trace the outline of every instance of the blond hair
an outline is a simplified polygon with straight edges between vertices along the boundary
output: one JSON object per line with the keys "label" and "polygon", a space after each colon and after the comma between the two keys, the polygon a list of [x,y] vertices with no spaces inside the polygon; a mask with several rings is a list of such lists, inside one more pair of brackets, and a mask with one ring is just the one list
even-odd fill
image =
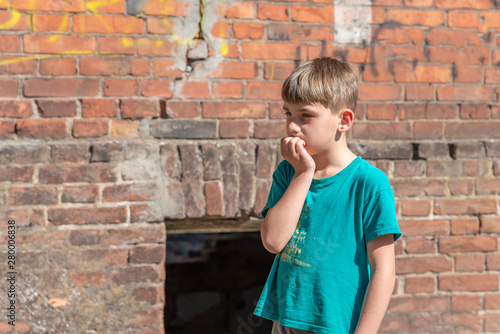
{"label": "blond hair", "polygon": [[334,113],[339,111],[344,108],[355,110],[357,104],[358,92],[358,86],[356,74],[348,63],[329,57],[321,57],[304,63],[292,72],[285,80],[282,86],[281,94],[283,101],[290,103],[320,103],[326,107],[331,109]]}

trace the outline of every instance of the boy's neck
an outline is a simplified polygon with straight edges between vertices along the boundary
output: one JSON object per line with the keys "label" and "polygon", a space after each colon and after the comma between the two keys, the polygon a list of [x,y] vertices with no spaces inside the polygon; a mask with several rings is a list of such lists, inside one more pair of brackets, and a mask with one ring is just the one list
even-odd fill
{"label": "boy's neck", "polygon": [[343,170],[345,168],[357,157],[348,147],[345,141],[341,142],[337,142],[329,151],[322,152],[312,156],[316,164],[316,169],[314,175],[316,179],[332,176]]}

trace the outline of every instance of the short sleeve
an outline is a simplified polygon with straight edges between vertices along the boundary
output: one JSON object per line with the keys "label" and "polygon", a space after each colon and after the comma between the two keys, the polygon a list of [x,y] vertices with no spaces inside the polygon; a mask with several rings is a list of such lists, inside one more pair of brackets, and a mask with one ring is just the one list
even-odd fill
{"label": "short sleeve", "polygon": [[392,189],[385,189],[377,192],[368,198],[365,202],[363,213],[363,223],[365,242],[366,243],[380,236],[390,234],[394,234],[394,242],[401,236],[401,232],[396,217],[394,195]]}
{"label": "short sleeve", "polygon": [[261,213],[264,218],[267,214],[268,210],[274,206],[280,200],[287,188],[294,174],[294,170],[292,166],[285,160],[278,165],[276,170],[273,174],[273,179],[267,202]]}

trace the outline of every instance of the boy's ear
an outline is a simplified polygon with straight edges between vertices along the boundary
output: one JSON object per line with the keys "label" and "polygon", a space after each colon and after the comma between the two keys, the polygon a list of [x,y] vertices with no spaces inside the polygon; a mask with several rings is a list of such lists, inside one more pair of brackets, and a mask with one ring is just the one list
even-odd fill
{"label": "boy's ear", "polygon": [[339,124],[338,131],[341,132],[346,132],[349,130],[353,123],[354,117],[354,113],[352,110],[348,109],[344,109],[340,111],[339,116],[340,121]]}

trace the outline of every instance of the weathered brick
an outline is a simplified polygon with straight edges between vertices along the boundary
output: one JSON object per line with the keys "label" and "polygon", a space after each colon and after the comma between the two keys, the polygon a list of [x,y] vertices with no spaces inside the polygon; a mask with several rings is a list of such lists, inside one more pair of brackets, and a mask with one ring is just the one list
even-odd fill
{"label": "weathered brick", "polygon": [[404,313],[427,312],[444,312],[450,310],[450,301],[448,297],[444,296],[405,296],[403,297],[394,297],[392,298],[388,308],[388,312],[393,313]]}
{"label": "weathered brick", "polygon": [[174,101],[170,100],[166,102],[166,113],[168,117],[179,118],[195,118],[201,115],[200,109],[199,102],[191,101]]}
{"label": "weathered brick", "polygon": [[145,302],[151,305],[160,304],[164,303],[165,299],[165,293],[163,288],[154,286],[152,287],[138,287],[133,290],[132,294],[137,301],[141,302]]}
{"label": "weathered brick", "polygon": [[451,230],[451,234],[455,235],[464,234],[478,234],[479,230],[479,222],[477,218],[457,218],[455,219],[451,219],[450,222]]}
{"label": "weathered brick", "polygon": [[76,74],[76,60],[71,58],[64,58],[58,57],[55,59],[41,59],[39,67],[40,74],[44,75],[55,76],[70,76]]}
{"label": "weathered brick", "polygon": [[208,181],[213,180],[219,180],[222,173],[221,168],[220,153],[217,144],[207,143],[200,146],[202,159],[203,159],[203,174],[204,180]]}
{"label": "weathered brick", "polygon": [[407,277],[405,281],[405,293],[415,294],[416,293],[433,293],[436,288],[436,283],[434,277]]}
{"label": "weathered brick", "polygon": [[404,216],[422,216],[426,217],[430,215],[432,205],[431,201],[425,200],[416,200],[418,201],[413,200],[409,201],[406,200],[401,202],[401,214]]}
{"label": "weathered brick", "polygon": [[224,212],[222,196],[220,182],[207,182],[204,186],[204,192],[206,200],[206,211],[207,215],[212,216],[222,216]]}
{"label": "weathered brick", "polygon": [[161,212],[161,208],[159,207],[154,203],[145,203],[131,204],[129,205],[130,213],[130,223],[149,222],[162,222],[164,219],[163,213]]}
{"label": "weathered brick", "polygon": [[34,172],[34,168],[31,166],[24,166],[22,167],[0,167],[0,182],[18,182],[31,183],[33,179]]}
{"label": "weathered brick", "polygon": [[204,215],[206,210],[206,204],[202,186],[203,174],[201,167],[202,165],[202,161],[197,147],[192,144],[184,144],[179,146],[180,157],[182,162],[183,188],[184,192],[184,198],[186,205],[186,215],[189,217],[200,217]]}
{"label": "weathered brick", "polygon": [[480,272],[484,271],[485,267],[485,256],[482,254],[456,254],[455,257],[455,271],[460,272],[472,272],[476,271]]}
{"label": "weathered brick", "polygon": [[411,144],[401,143],[394,143],[392,144],[388,143],[384,144],[378,143],[367,143],[355,142],[351,141],[349,144],[349,147],[363,157],[364,159],[373,160],[389,159],[391,160],[406,159],[410,159],[413,155],[413,147]]}
{"label": "weathered brick", "polygon": [[102,287],[105,283],[106,279],[103,272],[102,271],[92,272],[85,272],[79,271],[77,272],[71,272],[70,275],[72,282],[75,286],[87,286],[90,284],[98,287]]}
{"label": "weathered brick", "polygon": [[217,125],[215,121],[195,120],[160,120],[151,122],[151,136],[158,138],[173,138],[192,139],[217,138]]}
{"label": "weathered brick", "polygon": [[139,84],[137,80],[129,79],[106,79],[104,82],[104,96],[133,96],[138,95],[139,88]]}
{"label": "weathered brick", "polygon": [[106,245],[133,245],[143,243],[164,243],[166,239],[166,231],[164,225],[160,224],[145,224],[138,225],[138,224],[131,227],[125,227],[109,229],[105,230],[103,239]]}
{"label": "weathered brick", "polygon": [[24,94],[28,97],[60,97],[83,96],[94,96],[98,94],[99,88],[99,81],[92,79],[64,79],[60,78],[54,79],[50,79],[30,78],[24,82]]}
{"label": "weathered brick", "polygon": [[102,193],[102,198],[103,202],[111,202],[134,201],[148,201],[153,200],[158,190],[154,184],[127,184],[125,185],[116,185],[110,186],[103,188]]}
{"label": "weathered brick", "polygon": [[219,134],[221,138],[247,138],[251,137],[252,133],[252,123],[247,120],[221,120],[219,123]]}
{"label": "weathered brick", "polygon": [[48,221],[53,225],[59,226],[60,225],[68,225],[70,224],[74,225],[95,224],[115,224],[127,222],[127,210],[125,206],[120,207],[90,207],[68,208],[54,208],[48,210]]}
{"label": "weathered brick", "polygon": [[236,215],[237,211],[238,187],[237,188],[238,161],[235,144],[226,144],[220,146],[221,161],[223,185],[223,190],[225,210],[225,217],[231,217]]}
{"label": "weathered brick", "polygon": [[28,119],[24,119],[16,122],[16,132],[18,136],[22,138],[43,139],[61,139],[66,138],[66,120],[48,120]]}
{"label": "weathered brick", "polygon": [[261,20],[267,20],[284,21],[288,20],[288,13],[286,5],[266,4],[258,4],[257,10],[258,14],[258,18]]}
{"label": "weathered brick", "polygon": [[160,276],[157,269],[152,266],[134,266],[132,267],[127,267],[122,269],[112,270],[110,274],[110,277],[113,282],[119,285],[123,285],[139,283],[147,283],[158,282]]}
{"label": "weathered brick", "polygon": [[129,259],[130,263],[135,264],[148,263],[159,264],[163,262],[165,257],[165,245],[155,245],[153,246],[146,245],[142,246],[138,246],[130,248],[130,254]]}
{"label": "weathered brick", "polygon": [[469,295],[462,295],[454,294],[451,298],[452,311],[458,312],[471,311],[479,311],[481,308],[481,299],[479,296]]}
{"label": "weathered brick", "polygon": [[13,206],[18,205],[31,205],[46,204],[44,205],[57,204],[58,200],[57,189],[54,187],[49,187],[42,186],[38,187],[11,187],[9,191],[9,199],[8,204]]}
{"label": "weathered brick", "polygon": [[98,198],[99,190],[97,186],[66,186],[62,192],[61,201],[64,203],[95,203]]}
{"label": "weathered brick", "polygon": [[500,232],[500,217],[494,216],[480,216],[480,229],[481,233],[496,233]]}
{"label": "weathered brick", "polygon": [[434,206],[434,215],[463,215],[495,213],[497,212],[495,199],[490,199],[484,198],[486,199],[439,199],[435,201]]}
{"label": "weathered brick", "polygon": [[445,220],[402,220],[398,222],[403,233],[408,236],[415,236],[444,235],[448,234],[449,228],[448,222]]}
{"label": "weathered brick", "polygon": [[58,100],[38,100],[37,104],[40,116],[45,117],[72,117],[76,116],[77,108],[76,101]]}
{"label": "weathered brick", "polygon": [[85,182],[89,183],[96,182],[116,182],[116,176],[114,170],[111,166],[99,164],[93,164],[91,165],[66,166],[49,165],[40,167],[39,174],[39,179],[41,183],[50,184],[48,183],[56,184],[78,182]]}
{"label": "weathered brick", "polygon": [[419,254],[432,253],[436,253],[437,249],[436,240],[431,237],[416,237],[412,238],[407,238],[405,246],[406,246],[406,252],[410,254]]}
{"label": "weathered brick", "polygon": [[126,100],[122,100],[120,104],[121,113],[121,117],[129,119],[130,118],[159,117],[159,106],[157,101],[147,100],[140,100],[128,99]]}

